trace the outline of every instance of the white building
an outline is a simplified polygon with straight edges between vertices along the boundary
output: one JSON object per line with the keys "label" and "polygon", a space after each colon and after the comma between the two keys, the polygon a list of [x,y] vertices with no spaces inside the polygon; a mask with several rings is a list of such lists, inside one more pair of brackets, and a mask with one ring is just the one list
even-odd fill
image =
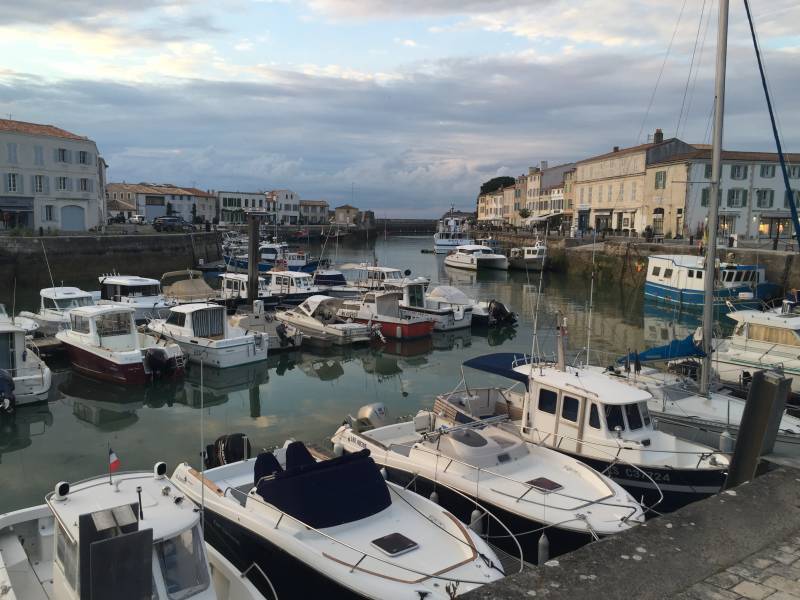
{"label": "white building", "polygon": [[0,187],[0,228],[42,228],[66,231],[82,231],[99,226],[105,221],[104,208],[105,164],[94,141],[53,126],[4,119],[0,119],[0,173],[2,180]]}
{"label": "white building", "polygon": [[247,192],[219,191],[217,194],[220,211],[220,223],[227,224],[243,224],[246,220],[246,214],[249,212],[267,212],[274,214],[274,208],[264,192]]}
{"label": "white building", "polygon": [[183,188],[171,184],[125,183],[107,183],[106,188],[106,201],[117,210],[128,214],[131,205],[136,214],[145,216],[148,222],[152,222],[155,218],[169,214],[181,217],[188,222],[213,222],[217,213],[217,200],[214,194],[194,188]]}
{"label": "white building", "polygon": [[278,224],[287,225],[298,225],[300,218],[300,196],[290,190],[283,189],[281,190],[274,190],[267,193],[267,197],[274,207],[277,215]]}

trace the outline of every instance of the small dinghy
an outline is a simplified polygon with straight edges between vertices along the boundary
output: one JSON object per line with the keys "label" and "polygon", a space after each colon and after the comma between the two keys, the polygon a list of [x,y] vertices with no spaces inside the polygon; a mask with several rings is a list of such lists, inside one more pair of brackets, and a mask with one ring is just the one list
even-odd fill
{"label": "small dinghy", "polygon": [[[367,450],[318,462],[302,442],[288,442],[281,448],[199,473],[184,463],[178,466],[172,478],[178,488],[195,502],[204,502],[206,533],[210,540],[224,540],[227,557],[235,564],[243,564],[253,557],[270,578],[280,597],[313,598],[363,597],[379,600],[413,598],[446,599],[503,577],[502,565],[493,550],[477,535],[440,506],[416,494],[384,480]],[[223,448],[235,460],[246,453]],[[211,456],[220,454],[218,447]]]}

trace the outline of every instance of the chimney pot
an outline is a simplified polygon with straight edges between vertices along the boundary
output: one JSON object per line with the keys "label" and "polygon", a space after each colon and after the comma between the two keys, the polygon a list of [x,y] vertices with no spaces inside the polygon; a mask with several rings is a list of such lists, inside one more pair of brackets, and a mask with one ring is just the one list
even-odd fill
{"label": "chimney pot", "polygon": [[613,152],[619,152],[620,149],[619,146],[614,146],[613,148]]}
{"label": "chimney pot", "polygon": [[657,128],[654,135],[653,142],[656,143],[662,143],[664,140],[663,132],[661,128]]}
{"label": "chimney pot", "polygon": [[540,163],[541,169],[544,170],[548,168],[548,161],[544,160],[543,159]]}

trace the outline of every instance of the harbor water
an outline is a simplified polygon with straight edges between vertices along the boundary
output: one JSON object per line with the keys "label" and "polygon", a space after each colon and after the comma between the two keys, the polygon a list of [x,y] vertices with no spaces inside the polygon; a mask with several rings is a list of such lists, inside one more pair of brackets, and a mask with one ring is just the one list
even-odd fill
{"label": "harbor water", "polygon": [[[347,414],[370,402],[384,402],[390,419],[413,414],[418,408],[430,408],[436,395],[458,386],[462,376],[461,363],[468,358],[492,352],[531,353],[537,300],[539,304],[536,343],[539,353],[553,354],[557,313],[562,313],[568,321],[568,348],[583,361],[588,343],[593,361],[607,364],[628,350],[639,350],[687,335],[699,324],[697,313],[680,314],[674,308],[645,306],[641,293],[615,284],[595,287],[590,320],[590,280],[545,273],[539,298],[539,273],[509,272],[472,273],[443,266],[443,256],[421,252],[432,247],[431,236],[397,237],[368,242],[350,242],[327,252],[337,263],[375,261],[432,278],[432,284],[456,285],[473,298],[499,300],[521,317],[518,327],[496,330],[475,329],[435,334],[434,338],[406,343],[390,342],[321,353],[302,351],[271,355],[268,362],[220,371],[191,365],[184,381],[141,388],[121,387],[93,381],[71,372],[67,364],[52,364],[54,382],[49,403],[19,408],[15,414],[0,420],[0,513],[41,502],[57,481],[75,481],[107,471],[109,447],[120,457],[122,470],[149,469],[157,461],[166,461],[171,472],[179,461],[199,465],[201,449],[222,434],[245,432],[255,450],[280,445],[289,437],[324,445]],[[11,289],[0,290],[0,300],[17,311],[38,309],[38,289],[17,289],[15,299]],[[119,272],[159,277],[158,267],[120,265]],[[97,276],[87,264],[86,280],[62,282],[89,290],[97,289]],[[486,383],[490,375],[466,371],[467,380],[473,384]]]}

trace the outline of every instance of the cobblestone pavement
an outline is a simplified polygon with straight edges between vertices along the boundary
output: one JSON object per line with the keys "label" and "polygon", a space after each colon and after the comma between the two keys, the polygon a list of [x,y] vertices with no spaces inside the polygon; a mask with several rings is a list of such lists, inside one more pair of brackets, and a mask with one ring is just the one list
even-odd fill
{"label": "cobblestone pavement", "polygon": [[800,532],[795,532],[777,544],[771,545],[748,557],[741,562],[713,575],[705,580],[696,584],[674,597],[677,600],[800,600]]}

